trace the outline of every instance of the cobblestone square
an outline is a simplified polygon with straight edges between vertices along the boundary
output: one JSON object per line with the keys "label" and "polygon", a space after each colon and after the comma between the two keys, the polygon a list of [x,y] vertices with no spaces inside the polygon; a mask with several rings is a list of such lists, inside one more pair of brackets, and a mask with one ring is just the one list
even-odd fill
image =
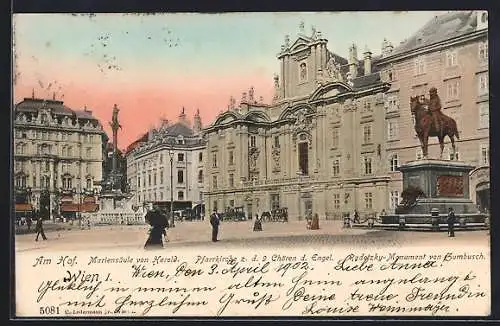
{"label": "cobblestone square", "polygon": [[[242,222],[228,222],[222,223],[219,232],[219,242],[215,243],[210,242],[211,228],[207,220],[198,222],[178,222],[175,227],[167,231],[169,241],[164,244],[164,250],[183,247],[205,248],[209,246],[224,249],[242,247],[251,250],[262,248],[325,247],[348,247],[373,249],[406,246],[447,246],[451,248],[461,245],[474,244],[489,248],[489,233],[483,230],[479,231],[457,232],[455,238],[448,238],[446,232],[409,232],[361,229],[344,229],[340,221],[322,221],[319,230],[307,230],[304,222],[300,221],[284,223],[264,223],[262,232],[252,232],[253,225],[252,221]],[[48,240],[34,241],[35,233],[16,235],[16,252],[39,250],[55,251],[64,250],[101,250],[122,248],[125,250],[142,249],[148,235],[149,225],[139,226],[98,226],[83,230],[76,227],[70,230],[50,230],[46,232]]]}

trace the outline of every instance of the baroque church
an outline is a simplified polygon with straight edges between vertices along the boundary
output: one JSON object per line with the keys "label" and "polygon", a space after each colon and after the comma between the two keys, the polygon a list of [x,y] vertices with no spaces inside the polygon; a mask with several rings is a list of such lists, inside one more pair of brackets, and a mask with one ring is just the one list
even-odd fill
{"label": "baroque church", "polygon": [[[384,94],[391,86],[383,81],[373,62],[375,58],[367,48],[360,56],[356,45],[350,46],[348,58],[343,58],[328,49],[328,40],[323,37],[321,32],[313,27],[310,33],[306,33],[302,22],[298,36],[293,41],[287,35],[278,55],[280,74],[274,77],[275,94],[272,103],[268,105],[256,100],[253,88],[243,94],[238,106],[232,97],[227,111],[221,113],[212,124],[204,130],[207,143],[206,182],[205,203],[207,209],[223,211],[228,207],[242,207],[248,217],[278,208],[286,208],[290,219],[303,219],[307,214],[316,213],[323,219],[340,219],[343,213],[358,210],[361,215],[378,212],[388,207],[391,179],[387,169],[386,138],[386,121],[385,117]],[[401,189],[400,180],[396,180],[393,188]]]}

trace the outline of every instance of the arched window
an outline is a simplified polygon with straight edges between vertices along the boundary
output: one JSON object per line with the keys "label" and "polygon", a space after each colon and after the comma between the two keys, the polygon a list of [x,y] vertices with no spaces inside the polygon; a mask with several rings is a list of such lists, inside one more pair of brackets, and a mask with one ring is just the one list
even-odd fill
{"label": "arched window", "polygon": [[398,167],[399,167],[399,159],[398,154],[392,154],[389,161],[390,169],[391,172],[396,172]]}
{"label": "arched window", "polygon": [[86,189],[92,189],[93,183],[91,178],[87,178],[86,183]]}

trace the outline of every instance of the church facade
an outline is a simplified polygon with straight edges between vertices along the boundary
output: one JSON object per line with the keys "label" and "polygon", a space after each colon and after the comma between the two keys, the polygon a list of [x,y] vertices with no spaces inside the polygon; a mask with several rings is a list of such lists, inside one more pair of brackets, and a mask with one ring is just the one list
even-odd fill
{"label": "church facade", "polygon": [[[356,44],[349,47],[349,58],[344,58],[327,49],[328,41],[315,29],[306,34],[303,25],[293,43],[287,35],[278,55],[280,74],[274,77],[275,93],[272,103],[268,105],[256,100],[253,88],[243,94],[238,106],[232,98],[227,111],[221,113],[211,125],[204,129],[206,141],[205,186],[206,209],[223,211],[228,207],[242,207],[248,216],[279,208],[287,208],[290,219],[303,219],[308,212],[317,213],[323,219],[340,219],[343,213],[359,212],[361,216],[393,210],[399,201],[402,190],[401,174],[396,170],[400,164],[417,159],[420,145],[414,131],[409,105],[409,96],[414,94],[406,91],[408,81],[417,78],[421,81],[419,85],[439,83],[440,95],[447,87],[446,79],[430,74],[405,75],[402,71],[410,65],[418,66],[413,58],[408,58],[409,51],[397,52],[405,43],[396,48],[384,41],[381,55],[374,56],[367,48],[359,54]],[[467,161],[484,161],[481,149],[467,155]],[[430,50],[429,56],[416,55],[417,61],[446,53],[440,48]],[[463,19],[473,27],[466,33],[476,33],[471,16]],[[458,50],[470,45],[471,39],[458,44]],[[472,145],[458,142],[459,149]],[[471,42],[477,47],[482,38]],[[397,84],[394,79],[396,75],[402,76]],[[465,129],[463,139],[470,140]],[[434,149],[430,145],[430,154],[434,155]],[[480,146],[478,139],[473,146]],[[403,68],[398,72],[394,66]],[[479,83],[474,78],[474,87]],[[402,62],[396,66],[393,61]],[[422,44],[420,48],[430,45]]]}

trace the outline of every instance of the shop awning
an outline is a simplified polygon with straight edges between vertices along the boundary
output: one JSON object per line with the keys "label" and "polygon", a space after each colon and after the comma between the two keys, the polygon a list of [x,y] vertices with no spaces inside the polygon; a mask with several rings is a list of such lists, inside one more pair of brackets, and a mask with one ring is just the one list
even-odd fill
{"label": "shop awning", "polygon": [[31,204],[25,203],[16,203],[15,206],[15,211],[18,212],[32,212],[33,210],[33,206]]}
{"label": "shop awning", "polygon": [[70,203],[66,204],[61,204],[61,212],[94,212],[98,210],[99,206],[99,205],[93,203],[73,204],[75,203],[68,204]]}

